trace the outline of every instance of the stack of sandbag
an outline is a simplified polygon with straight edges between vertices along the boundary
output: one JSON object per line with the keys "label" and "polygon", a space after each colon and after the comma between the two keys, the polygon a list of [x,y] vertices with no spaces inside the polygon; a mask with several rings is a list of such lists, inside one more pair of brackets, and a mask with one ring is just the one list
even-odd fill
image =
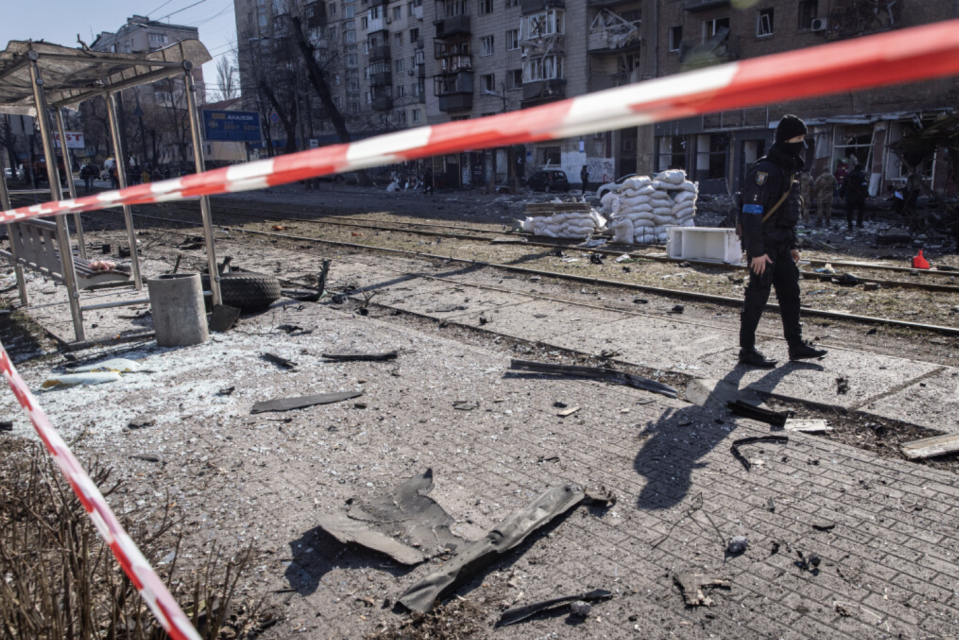
{"label": "stack of sandbag", "polygon": [[588,238],[593,232],[605,230],[607,220],[594,209],[587,211],[580,211],[560,212],[550,216],[540,216],[526,217],[521,226],[523,230],[536,235],[557,238],[575,238],[579,239]]}
{"label": "stack of sandbag", "polygon": [[658,174],[654,179],[644,176],[634,177],[624,182],[619,188],[616,199],[609,199],[612,209],[610,225],[614,232],[614,243],[622,244],[667,242],[667,228],[675,226],[694,226],[695,204],[698,190],[695,184],[686,180],[685,172],[681,170],[670,170]]}

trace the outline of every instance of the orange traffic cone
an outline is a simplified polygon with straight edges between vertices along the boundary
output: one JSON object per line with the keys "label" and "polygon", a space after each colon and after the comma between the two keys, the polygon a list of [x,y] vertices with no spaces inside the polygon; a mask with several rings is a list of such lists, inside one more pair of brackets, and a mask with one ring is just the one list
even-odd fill
{"label": "orange traffic cone", "polygon": [[919,250],[918,255],[912,259],[912,264],[913,268],[924,269],[929,269],[930,265],[928,261],[924,258],[922,250]]}

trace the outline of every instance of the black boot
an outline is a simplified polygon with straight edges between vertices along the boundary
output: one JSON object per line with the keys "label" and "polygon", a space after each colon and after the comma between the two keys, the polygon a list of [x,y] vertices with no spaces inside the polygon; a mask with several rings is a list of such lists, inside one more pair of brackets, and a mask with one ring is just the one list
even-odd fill
{"label": "black boot", "polygon": [[748,366],[767,369],[772,369],[777,365],[777,360],[768,359],[754,348],[752,349],[741,349],[739,355],[739,363]]}
{"label": "black boot", "polygon": [[819,349],[805,341],[803,341],[797,344],[789,346],[789,357],[791,361],[795,361],[808,359],[819,358],[826,355],[827,351],[823,349]]}

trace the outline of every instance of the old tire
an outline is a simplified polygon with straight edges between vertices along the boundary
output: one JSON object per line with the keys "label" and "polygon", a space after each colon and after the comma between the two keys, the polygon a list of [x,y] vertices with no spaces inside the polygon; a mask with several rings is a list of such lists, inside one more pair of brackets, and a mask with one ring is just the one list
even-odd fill
{"label": "old tire", "polygon": [[[281,290],[279,280],[273,276],[250,272],[233,272],[220,275],[220,287],[223,304],[245,311],[256,311],[264,309],[280,298]],[[210,284],[209,275],[202,275],[202,283],[204,290],[209,290]],[[212,304],[211,298],[207,298],[208,304]]]}

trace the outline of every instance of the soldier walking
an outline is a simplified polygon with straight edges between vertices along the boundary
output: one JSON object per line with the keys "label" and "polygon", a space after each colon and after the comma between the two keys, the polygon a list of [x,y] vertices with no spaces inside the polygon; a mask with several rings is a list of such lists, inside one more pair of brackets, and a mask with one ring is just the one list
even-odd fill
{"label": "soldier walking", "polygon": [[829,226],[831,217],[833,196],[836,184],[836,178],[829,170],[827,165],[816,179],[813,186],[817,199],[817,213],[816,226],[822,226],[823,217],[825,214],[825,225]]}

